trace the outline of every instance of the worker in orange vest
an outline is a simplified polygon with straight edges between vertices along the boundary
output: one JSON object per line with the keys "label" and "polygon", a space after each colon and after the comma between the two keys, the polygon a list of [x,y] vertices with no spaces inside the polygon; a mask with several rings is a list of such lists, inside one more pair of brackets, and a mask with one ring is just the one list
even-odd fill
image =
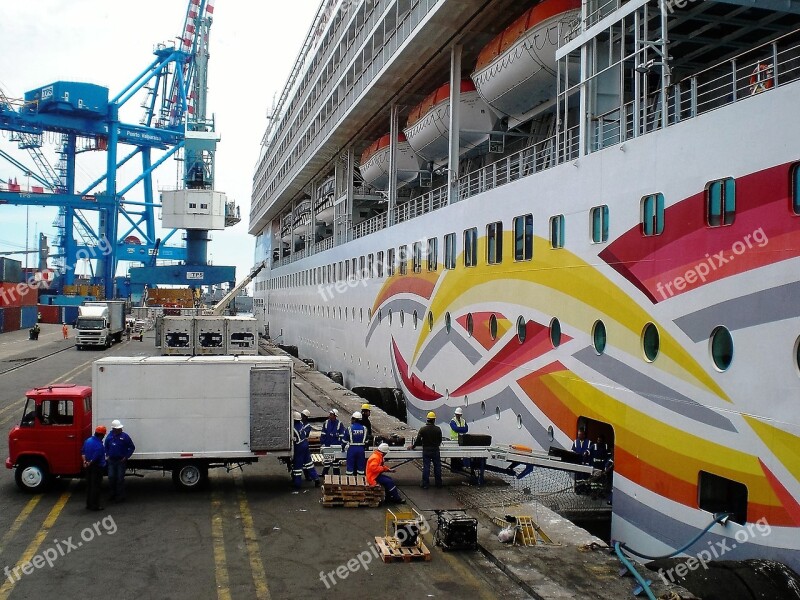
{"label": "worker in orange vest", "polygon": [[62,329],[63,339],[66,340],[68,339],[68,329],[66,323],[63,323],[62,325]]}
{"label": "worker in orange vest", "polygon": [[366,472],[366,478],[367,484],[373,486],[378,485],[382,485],[386,492],[386,501],[404,505],[405,501],[401,497],[391,477],[384,473],[395,471],[384,464],[384,457],[389,451],[389,446],[385,443],[381,443],[375,450],[367,461]]}

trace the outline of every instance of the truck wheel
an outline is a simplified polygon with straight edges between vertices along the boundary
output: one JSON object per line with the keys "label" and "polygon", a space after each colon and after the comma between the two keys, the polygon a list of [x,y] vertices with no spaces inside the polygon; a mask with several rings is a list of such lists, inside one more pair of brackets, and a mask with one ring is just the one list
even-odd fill
{"label": "truck wheel", "polygon": [[186,490],[194,490],[198,489],[204,485],[208,478],[208,469],[203,465],[195,463],[190,463],[173,469],[172,474],[173,482],[180,488]]}
{"label": "truck wheel", "polygon": [[80,345],[75,344],[77,345],[75,346],[77,351],[80,351],[84,348]]}
{"label": "truck wheel", "polygon": [[111,336],[109,336],[106,338],[105,347],[106,349],[110,348],[112,345],[112,340]]}
{"label": "truck wheel", "polygon": [[45,490],[50,481],[50,475],[46,467],[42,462],[34,460],[20,462],[15,471],[15,480],[19,488],[24,491],[31,493],[39,493]]}

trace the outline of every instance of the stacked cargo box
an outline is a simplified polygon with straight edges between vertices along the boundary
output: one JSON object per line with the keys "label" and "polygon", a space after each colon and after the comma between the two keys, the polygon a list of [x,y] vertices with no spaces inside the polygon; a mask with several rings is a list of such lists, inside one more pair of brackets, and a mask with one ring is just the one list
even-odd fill
{"label": "stacked cargo box", "polygon": [[222,355],[258,355],[257,319],[250,317],[197,316],[173,316],[165,315],[156,328],[156,334],[160,344],[162,355],[194,355],[199,356]]}
{"label": "stacked cargo box", "polygon": [[36,287],[31,287],[23,281],[21,262],[4,257],[0,257],[0,331],[4,333],[32,327],[36,322],[36,305],[38,291]]}

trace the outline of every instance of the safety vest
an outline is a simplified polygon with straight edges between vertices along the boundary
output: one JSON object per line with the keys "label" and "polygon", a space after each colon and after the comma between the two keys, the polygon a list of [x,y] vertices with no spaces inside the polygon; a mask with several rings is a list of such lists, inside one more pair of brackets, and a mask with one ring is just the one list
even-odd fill
{"label": "safety vest", "polygon": [[[466,421],[461,416],[455,415],[451,421],[451,425],[455,421],[456,426],[460,428],[462,427],[466,427],[467,425]],[[459,433],[451,427],[451,432],[450,436],[451,440],[458,440]]]}

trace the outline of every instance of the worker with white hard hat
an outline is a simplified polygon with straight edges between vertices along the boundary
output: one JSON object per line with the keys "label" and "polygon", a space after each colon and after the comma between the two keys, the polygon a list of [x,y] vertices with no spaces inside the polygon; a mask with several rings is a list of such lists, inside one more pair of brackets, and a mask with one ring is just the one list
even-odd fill
{"label": "worker with white hard hat", "polygon": [[304,472],[307,480],[313,480],[317,488],[321,483],[319,477],[314,466],[309,447],[308,436],[310,432],[310,423],[307,428],[302,419],[307,416],[295,411],[292,416],[294,422],[292,432],[293,445],[292,468],[292,473],[294,488],[299,489],[302,485],[302,480]]}
{"label": "worker with white hard hat", "polygon": [[346,475],[365,475],[366,463],[365,449],[366,445],[366,430],[361,423],[362,413],[357,411],[352,414],[351,421],[351,425],[346,429],[342,439],[342,448],[347,451],[346,462]]}
{"label": "worker with white hard hat", "polygon": [[385,457],[389,452],[389,447],[387,443],[381,443],[373,452],[367,462],[366,469],[366,480],[367,484],[372,486],[379,485],[383,486],[386,494],[385,501],[394,503],[403,504],[405,503],[391,477],[385,474],[388,472],[394,472],[394,470],[385,465]]}
{"label": "worker with white hard hat", "polygon": [[409,448],[414,448],[422,445],[423,455],[422,484],[422,489],[428,489],[431,463],[433,463],[435,483],[437,487],[442,487],[441,462],[440,449],[442,442],[442,430],[435,424],[436,418],[436,414],[432,411],[427,413],[426,420],[426,424],[419,431],[413,443]]}
{"label": "worker with white hard hat", "polygon": [[135,446],[129,435],[123,431],[123,424],[118,420],[113,420],[111,424],[111,433],[105,438],[104,445],[107,458],[109,484],[111,493],[109,500],[113,502],[125,502],[125,494],[124,479],[128,460],[135,451]]}
{"label": "worker with white hard hat", "polygon": [[[459,407],[454,410],[454,415],[449,424],[451,430],[450,435],[450,439],[457,442],[459,441],[459,436],[468,433],[468,425],[466,421],[463,417],[463,409]],[[450,460],[451,466],[451,470],[456,471],[460,471],[469,466],[469,459],[454,458]]]}
{"label": "worker with white hard hat", "polygon": [[[337,447],[341,445],[345,431],[345,427],[338,419],[338,412],[335,408],[331,408],[329,412],[329,417],[322,426],[321,433],[321,444],[323,448]],[[326,476],[328,472],[332,467],[334,475],[340,475],[340,466],[338,460],[334,461],[333,457],[329,454],[324,454],[322,476]]]}

